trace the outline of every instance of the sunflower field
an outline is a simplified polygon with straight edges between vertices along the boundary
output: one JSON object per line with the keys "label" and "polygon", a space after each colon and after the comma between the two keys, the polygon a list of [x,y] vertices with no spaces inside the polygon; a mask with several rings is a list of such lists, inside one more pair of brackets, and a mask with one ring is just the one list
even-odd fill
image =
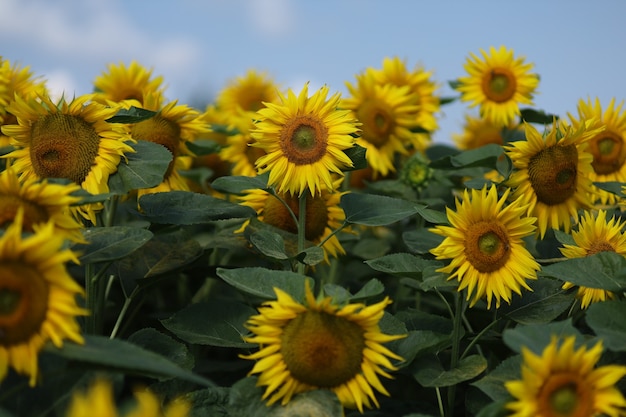
{"label": "sunflower field", "polygon": [[[137,62],[111,64],[93,80],[93,91],[73,97],[52,98],[43,75],[0,57],[0,417],[282,417],[430,417],[477,416],[551,417],[626,416],[626,219],[622,213],[626,195],[626,110],[618,97],[605,104],[593,97],[581,98],[567,115],[533,107],[541,83],[532,63],[503,45],[469,53],[457,79],[445,81],[456,94],[444,97],[432,70],[392,56],[346,80],[347,94],[305,85],[285,89],[269,75],[253,69],[232,79],[204,109],[165,96],[165,79]],[[465,123],[447,144],[432,141],[447,105],[467,107]]]}

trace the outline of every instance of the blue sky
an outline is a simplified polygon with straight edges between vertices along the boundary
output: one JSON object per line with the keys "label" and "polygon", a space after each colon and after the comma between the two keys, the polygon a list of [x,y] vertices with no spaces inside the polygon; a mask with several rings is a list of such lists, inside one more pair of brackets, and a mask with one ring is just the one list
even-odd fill
{"label": "blue sky", "polygon": [[[598,97],[604,106],[614,97],[619,101],[626,99],[626,24],[626,0],[576,0],[474,1],[366,0],[151,0],[0,0],[0,53],[4,58],[30,67],[35,74],[43,76],[54,91],[77,95],[90,92],[94,78],[105,70],[108,63],[137,61],[165,78],[168,98],[189,104],[209,101],[228,80],[252,68],[268,72],[281,86],[300,90],[307,80],[314,88],[327,83],[332,90],[346,94],[345,81],[353,82],[355,74],[369,66],[380,67],[384,56],[400,56],[412,69],[417,63],[432,71],[442,96],[454,95],[446,83],[464,74],[463,65],[469,53],[493,46],[505,45],[535,64],[535,71],[542,77],[534,107],[556,114],[575,113],[578,99]],[[433,135],[437,142],[448,142],[452,133],[461,133],[466,104],[458,102],[444,108],[440,120],[441,129]]]}

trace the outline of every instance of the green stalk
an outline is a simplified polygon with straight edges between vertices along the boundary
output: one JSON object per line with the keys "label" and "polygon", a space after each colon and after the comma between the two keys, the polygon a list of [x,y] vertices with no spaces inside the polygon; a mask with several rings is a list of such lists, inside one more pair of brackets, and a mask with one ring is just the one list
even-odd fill
{"label": "green stalk", "polygon": [[[306,235],[306,200],[307,194],[303,193],[299,196],[298,225],[297,229],[298,231],[298,253],[302,253],[305,249]],[[299,274],[304,275],[305,271],[305,264],[299,261],[297,268]]]}
{"label": "green stalk", "polygon": [[[462,322],[462,318],[466,305],[464,298],[457,291],[455,294],[455,307],[453,325],[450,370],[452,370],[456,368],[460,359],[460,345]],[[448,388],[448,416],[452,417],[454,414],[454,406],[455,402],[456,386],[453,385]]]}

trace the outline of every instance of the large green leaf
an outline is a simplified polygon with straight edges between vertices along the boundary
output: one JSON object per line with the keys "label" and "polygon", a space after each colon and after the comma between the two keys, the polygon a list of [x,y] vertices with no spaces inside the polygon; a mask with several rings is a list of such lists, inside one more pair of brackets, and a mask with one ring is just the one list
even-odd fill
{"label": "large green leaf", "polygon": [[200,139],[195,141],[186,143],[187,147],[193,154],[197,156],[201,156],[218,153],[222,148],[223,146],[212,140],[206,139]]}
{"label": "large green leaf", "polygon": [[553,114],[549,114],[541,110],[537,110],[532,108],[524,108],[520,110],[521,116],[521,120],[530,123],[540,124],[547,125],[551,125],[555,119],[559,118],[558,116]]}
{"label": "large green leaf", "polygon": [[267,230],[260,230],[250,234],[249,239],[250,243],[262,254],[270,258],[278,260],[286,260],[290,258],[286,252],[284,240],[280,234]]}
{"label": "large green leaf", "polygon": [[499,311],[508,318],[522,324],[547,323],[555,319],[572,305],[573,297],[565,291],[561,289],[562,282],[556,280],[544,278],[534,281],[528,281],[529,286],[534,290],[531,293],[523,289],[523,296],[514,295],[510,305],[504,304]]}
{"label": "large green leaf", "polygon": [[124,373],[153,377],[158,379],[179,378],[205,386],[214,386],[212,382],[177,365],[169,359],[152,351],[147,350],[127,341],[92,335],[84,335],[85,343],[81,345],[70,343],[65,343],[62,348],[58,349],[51,345],[45,346],[47,351],[73,361],[106,368],[111,371],[115,370]]}
{"label": "large green leaf", "polygon": [[425,228],[421,228],[404,232],[402,236],[404,242],[409,250],[418,254],[426,254],[430,253],[430,250],[438,246],[444,239],[444,237],[431,232]]}
{"label": "large green leaf", "polygon": [[273,288],[278,288],[289,294],[297,300],[304,300],[305,288],[305,283],[308,279],[311,288],[313,288],[314,283],[311,278],[289,271],[272,270],[259,267],[251,267],[247,268],[236,268],[232,269],[218,268],[217,275],[229,284],[241,291],[259,298],[269,300],[276,299],[276,294]]}
{"label": "large green leaf", "polygon": [[234,194],[238,195],[245,194],[245,190],[264,189],[268,189],[267,182],[269,177],[268,173],[256,177],[240,176],[225,176],[217,178],[212,182],[211,187],[217,191],[228,194]]}
{"label": "large green leaf", "polygon": [[560,337],[575,336],[582,339],[581,333],[572,324],[571,318],[561,321],[556,321],[545,324],[519,325],[514,328],[505,329],[503,333],[503,342],[510,348],[517,353],[521,353],[522,347],[526,347],[536,354],[541,354],[544,349],[550,342],[553,336]]}
{"label": "large green leaf", "polygon": [[350,171],[362,169],[367,168],[368,164],[366,158],[366,148],[356,145],[343,151],[350,158],[353,163],[353,167],[345,169],[346,171]]}
{"label": "large green leaf", "polygon": [[364,262],[375,270],[389,274],[416,279],[420,277],[422,272],[426,267],[436,265],[434,266],[440,267],[444,265],[440,262],[426,259],[407,253],[395,253],[367,261]]}
{"label": "large green leaf", "polygon": [[195,362],[193,356],[189,351],[186,345],[180,342],[175,340],[171,337],[160,332],[153,328],[144,328],[129,336],[128,341],[138,346],[158,354],[169,359],[177,365],[184,369],[192,370]]}
{"label": "large green leaf", "polygon": [[423,387],[443,387],[452,386],[474,378],[484,372],[487,367],[487,363],[486,359],[479,355],[471,355],[461,360],[455,368],[450,370],[445,370],[439,361],[429,357],[425,357],[419,361],[416,365],[417,370],[412,374]]}
{"label": "large green leaf", "polygon": [[434,168],[445,169],[453,169],[473,167],[482,167],[495,168],[499,156],[505,152],[500,144],[489,144],[478,148],[460,152],[454,155],[450,155],[431,162],[431,166]]}
{"label": "large green leaf", "polygon": [[130,124],[139,122],[153,117],[157,112],[132,106],[128,109],[120,109],[115,115],[105,121],[112,123],[119,123]]}
{"label": "large green leaf", "polygon": [[253,315],[257,314],[256,310],[244,304],[228,300],[214,300],[210,302],[191,304],[167,319],[161,320],[163,326],[181,339],[189,343],[214,346],[243,348],[253,346],[243,341],[243,337],[249,332],[243,324]]}
{"label": "large green leaf", "polygon": [[378,226],[387,225],[396,222],[412,215],[418,212],[415,203],[405,200],[372,194],[354,193],[349,193],[342,196],[340,202],[340,206],[344,210],[347,223],[359,224],[369,226]]}
{"label": "large green leaf", "polygon": [[149,230],[142,229],[134,227],[120,226],[114,226],[112,227],[96,227],[87,229],[83,232],[85,239],[90,243],[86,244],[77,244],[72,249],[81,255],[79,259],[83,264],[110,261],[123,258],[137,250],[149,241],[153,235]]}
{"label": "large green leaf", "polygon": [[586,315],[586,321],[590,328],[602,339],[605,346],[614,351],[626,351],[626,301],[611,300],[603,302],[593,303],[589,308]]}
{"label": "large green leaf", "polygon": [[521,373],[522,359],[521,355],[514,355],[501,362],[495,369],[485,376],[472,384],[477,387],[486,394],[494,401],[498,401],[510,399],[510,395],[506,389],[504,383],[512,380],[519,379]]}
{"label": "large green leaf", "polygon": [[126,154],[126,162],[123,158],[118,165],[117,172],[109,177],[108,185],[111,193],[116,194],[124,195],[133,190],[151,188],[157,186],[163,181],[164,175],[173,157],[167,148],[161,145],[147,141],[140,140],[135,143],[130,145],[136,152]]}
{"label": "large green leaf", "polygon": [[602,252],[582,258],[574,258],[543,267],[539,274],[554,277],[564,281],[569,281],[576,285],[607,290],[607,291],[620,292],[626,290],[626,258],[623,256],[614,252]]}
{"label": "large green leaf", "polygon": [[142,211],[142,216],[153,223],[187,225],[209,223],[214,221],[235,218],[248,218],[256,215],[255,211],[249,207],[240,205],[226,200],[213,197],[209,195],[185,191],[172,191],[165,193],[156,193],[143,195],[139,200]]}

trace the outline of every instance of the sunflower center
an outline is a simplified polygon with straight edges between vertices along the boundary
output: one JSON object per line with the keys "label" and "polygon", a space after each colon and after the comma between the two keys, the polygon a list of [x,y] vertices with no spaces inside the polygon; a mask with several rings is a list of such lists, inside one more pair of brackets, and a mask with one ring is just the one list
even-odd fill
{"label": "sunflower center", "polygon": [[592,242],[588,250],[587,251],[587,256],[588,256],[601,252],[615,252],[615,250],[613,246],[609,243],[605,241],[596,241]]}
{"label": "sunflower center", "polygon": [[318,311],[306,311],[292,320],[285,326],[281,342],[281,352],[288,369],[291,374],[296,380],[313,386],[331,388],[342,384],[350,380],[360,372],[365,346],[364,330],[357,324],[344,318]]}
{"label": "sunflower center", "polygon": [[31,138],[30,155],[33,168],[39,178],[66,178],[80,185],[85,179],[93,166],[99,149],[100,137],[92,125],[78,116],[56,113],[45,116],[34,122],[31,128]]}
{"label": "sunflower center", "polygon": [[[305,238],[310,241],[315,241],[323,236],[328,222],[328,210],[324,198],[320,196],[312,197],[307,194],[306,201]],[[271,225],[294,234],[297,233],[297,226],[285,205],[276,198],[270,196],[267,199],[263,210],[264,222]],[[299,208],[299,198],[290,194],[284,194],[280,196],[298,218]]]}
{"label": "sunflower center", "polygon": [[163,178],[168,178],[174,168],[175,159],[179,153],[179,145],[181,141],[181,132],[178,124],[158,114],[150,118],[134,124],[131,130],[131,135],[134,139],[148,141],[162,145],[171,153],[173,157]]}
{"label": "sunflower center", "polygon": [[510,100],[514,97],[517,87],[516,77],[507,69],[503,68],[494,68],[482,78],[482,88],[485,95],[489,100],[499,103],[505,102]]}
{"label": "sunflower center", "polygon": [[14,262],[0,263],[0,345],[5,347],[22,343],[29,340],[32,336],[38,332],[46,318],[49,289],[46,281],[39,271],[29,266]]}
{"label": "sunflower center", "polygon": [[551,375],[541,389],[538,400],[539,409],[538,414],[551,417],[584,417],[593,415],[593,399],[589,397],[589,388],[585,387],[577,374],[565,372]]}
{"label": "sunflower center", "polygon": [[614,132],[604,132],[598,137],[593,139],[590,143],[590,149],[593,156],[592,166],[596,174],[603,175],[611,174],[620,170],[626,160],[626,150],[624,147],[624,142],[622,137]]}
{"label": "sunflower center", "polygon": [[394,119],[389,109],[381,103],[376,100],[370,100],[363,103],[361,107],[357,111],[357,118],[362,124],[362,138],[378,148],[379,148],[388,142],[395,127]]}
{"label": "sunflower center", "polygon": [[470,225],[466,233],[465,254],[469,262],[480,272],[486,273],[499,270],[507,261],[510,255],[510,248],[508,236],[504,228],[498,223],[494,221],[483,221]]}
{"label": "sunflower center", "polygon": [[282,151],[289,161],[297,165],[309,165],[321,159],[326,153],[328,142],[328,129],[321,119],[307,115],[301,115],[290,119],[287,122],[280,132],[280,143]]}
{"label": "sunflower center", "polygon": [[576,192],[577,176],[578,152],[575,145],[570,145],[566,146],[553,146],[543,150],[538,153],[531,158],[528,166],[529,180],[537,196],[538,201],[548,205],[555,205],[563,203]]}
{"label": "sunflower center", "polygon": [[17,196],[13,195],[6,195],[0,194],[0,228],[4,228],[13,222],[19,208],[22,207],[24,211],[23,226],[23,230],[30,232],[33,232],[32,224],[44,223],[49,220],[48,212],[42,207],[29,201],[23,200]]}

